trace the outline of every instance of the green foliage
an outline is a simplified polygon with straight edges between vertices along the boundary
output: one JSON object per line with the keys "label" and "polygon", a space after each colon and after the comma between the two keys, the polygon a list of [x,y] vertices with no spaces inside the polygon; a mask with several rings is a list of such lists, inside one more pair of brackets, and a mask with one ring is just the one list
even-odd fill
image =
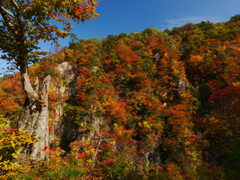
{"label": "green foliage", "polygon": [[229,21],[230,22],[236,22],[240,21],[240,14],[235,14],[237,15],[232,16]]}
{"label": "green foliage", "polygon": [[76,169],[78,168],[72,169],[72,167],[65,166],[61,166],[59,170],[55,171],[49,171],[45,173],[42,179],[50,180],[61,179],[77,179],[83,176],[86,173],[81,169]]}
{"label": "green foliage", "polygon": [[[35,170],[30,168],[28,176],[24,176],[20,173],[16,175],[23,178],[37,177],[44,179],[165,179],[237,179],[239,175],[239,135],[240,131],[239,124],[239,88],[240,82],[239,69],[240,65],[239,58],[239,22],[213,23],[204,21],[198,24],[189,23],[184,26],[165,31],[149,28],[139,33],[111,35],[101,40],[95,38],[79,40],[74,37],[69,48],[65,48],[43,60],[50,65],[46,70],[41,63],[31,67],[37,75],[43,76],[41,71],[54,69],[58,62],[68,61],[74,68],[76,77],[71,84],[63,83],[63,79],[59,73],[51,72],[56,79],[51,85],[52,89],[49,99],[51,103],[49,111],[52,126],[64,130],[53,133],[63,135],[60,144],[68,153],[63,155],[63,150],[46,147],[40,151],[50,154],[50,160],[34,166]],[[64,121],[58,124],[56,119],[60,103],[64,108]],[[63,85],[73,91],[66,96],[56,91]],[[8,90],[3,87],[3,97]],[[13,161],[5,161],[7,165]]]}

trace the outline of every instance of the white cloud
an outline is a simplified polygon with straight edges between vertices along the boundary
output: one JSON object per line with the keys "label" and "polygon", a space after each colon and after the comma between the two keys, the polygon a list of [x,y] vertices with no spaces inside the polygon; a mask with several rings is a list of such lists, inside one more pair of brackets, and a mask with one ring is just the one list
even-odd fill
{"label": "white cloud", "polygon": [[212,17],[207,17],[201,16],[203,17],[198,16],[200,17],[191,17],[181,18],[171,19],[167,19],[164,21],[168,24],[166,24],[166,28],[170,29],[174,27],[179,27],[191,22],[192,23],[199,23],[203,21],[218,22],[219,22],[218,18]]}
{"label": "white cloud", "polygon": [[203,19],[199,17],[189,17],[187,18],[170,19],[166,19],[165,21],[169,24],[174,25],[182,25],[190,22],[194,23],[199,22],[201,22]]}

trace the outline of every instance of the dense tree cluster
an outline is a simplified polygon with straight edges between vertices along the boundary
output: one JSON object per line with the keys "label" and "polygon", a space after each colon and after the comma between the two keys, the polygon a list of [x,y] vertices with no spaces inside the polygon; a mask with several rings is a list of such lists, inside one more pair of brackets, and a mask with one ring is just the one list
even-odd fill
{"label": "dense tree cluster", "polygon": [[[43,61],[32,66],[29,72],[33,84],[37,75],[41,79],[50,74],[53,80],[50,85],[49,96],[49,129],[52,139],[49,147],[44,147],[41,151],[50,155],[49,163],[35,165],[35,169],[29,169],[30,165],[15,175],[20,177],[41,176],[47,179],[71,179],[82,177],[86,179],[204,179],[238,179],[240,166],[240,121],[240,45],[240,22],[237,15],[228,22],[219,23],[203,22],[196,24],[191,23],[165,31],[149,28],[139,33],[111,35],[101,40],[96,38],[71,41],[69,46],[44,59]],[[17,110],[23,105],[23,94],[19,87],[19,77],[15,75],[1,81],[0,98],[7,102],[0,101],[0,112],[3,117],[11,122],[12,129],[16,124]],[[63,73],[57,67],[67,61],[72,67]],[[3,166],[1,173],[7,173]],[[28,175],[21,174],[28,170]],[[75,75],[71,80],[71,72]],[[60,90],[64,87],[68,92]],[[60,113],[60,106],[64,107]],[[0,140],[0,148],[3,146]]]}

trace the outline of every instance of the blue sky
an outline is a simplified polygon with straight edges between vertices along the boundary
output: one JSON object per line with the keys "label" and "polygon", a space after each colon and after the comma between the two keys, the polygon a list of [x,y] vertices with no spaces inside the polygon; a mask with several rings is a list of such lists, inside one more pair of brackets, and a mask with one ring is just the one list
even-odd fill
{"label": "blue sky", "polygon": [[[228,21],[233,16],[240,13],[240,0],[101,0],[97,9],[97,11],[100,15],[99,17],[83,24],[74,24],[73,33],[75,33],[79,39],[97,37],[101,39],[110,35],[116,35],[122,33],[140,32],[150,27],[162,30],[169,29],[173,27],[178,27],[190,22],[195,23],[200,23],[201,21],[222,22]],[[60,44],[64,46],[68,46],[69,38],[60,40]],[[43,49],[48,52],[49,46],[47,44]]]}
{"label": "blue sky", "polygon": [[99,37],[100,39],[110,34],[113,35],[123,33],[140,32],[149,27],[156,28],[162,30],[176,26],[181,26],[189,22],[198,23],[202,21],[222,22],[229,20],[231,16],[240,13],[240,0],[101,0],[97,12],[101,14],[98,18],[91,21],[87,24],[79,25],[74,28],[74,32],[81,38]]}
{"label": "blue sky", "polygon": [[[240,13],[240,0],[101,0],[97,9],[97,11],[100,15],[98,18],[82,24],[74,24],[73,33],[75,33],[79,39],[95,37],[101,39],[110,35],[114,35],[122,33],[140,32],[150,27],[162,30],[169,29],[173,27],[178,27],[190,22],[194,23],[198,23],[202,21],[221,22],[229,21],[230,17]],[[45,44],[40,44],[43,50],[49,52],[50,50],[50,42]],[[69,41],[68,37],[59,41],[61,45],[68,46]],[[0,61],[0,73],[2,72],[1,67],[5,67],[5,63]]]}

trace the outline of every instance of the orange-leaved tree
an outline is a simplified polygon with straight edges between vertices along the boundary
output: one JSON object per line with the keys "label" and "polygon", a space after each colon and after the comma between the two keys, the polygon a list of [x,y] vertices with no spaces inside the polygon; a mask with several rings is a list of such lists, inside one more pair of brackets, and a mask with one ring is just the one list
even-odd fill
{"label": "orange-leaved tree", "polygon": [[[72,24],[70,20],[80,23],[97,17],[96,8],[98,2],[95,0],[74,0],[72,1],[66,0],[0,0],[0,49],[3,54],[1,58],[7,60],[12,65],[19,69],[21,76],[22,85],[26,96],[25,104],[19,119],[19,129],[26,130],[28,131],[30,135],[41,137],[41,140],[25,153],[29,152],[31,158],[40,159],[45,158],[45,154],[40,152],[39,149],[49,145],[48,138],[48,90],[51,77],[49,76],[44,78],[41,90],[39,90],[39,84],[37,80],[34,85],[31,84],[29,78],[28,65],[35,62],[43,52],[38,52],[38,45],[40,41],[52,41],[57,42],[58,38],[64,38],[68,36],[72,28]],[[50,24],[55,21],[62,24],[64,26],[58,26]],[[64,27],[61,30],[60,27]]]}

